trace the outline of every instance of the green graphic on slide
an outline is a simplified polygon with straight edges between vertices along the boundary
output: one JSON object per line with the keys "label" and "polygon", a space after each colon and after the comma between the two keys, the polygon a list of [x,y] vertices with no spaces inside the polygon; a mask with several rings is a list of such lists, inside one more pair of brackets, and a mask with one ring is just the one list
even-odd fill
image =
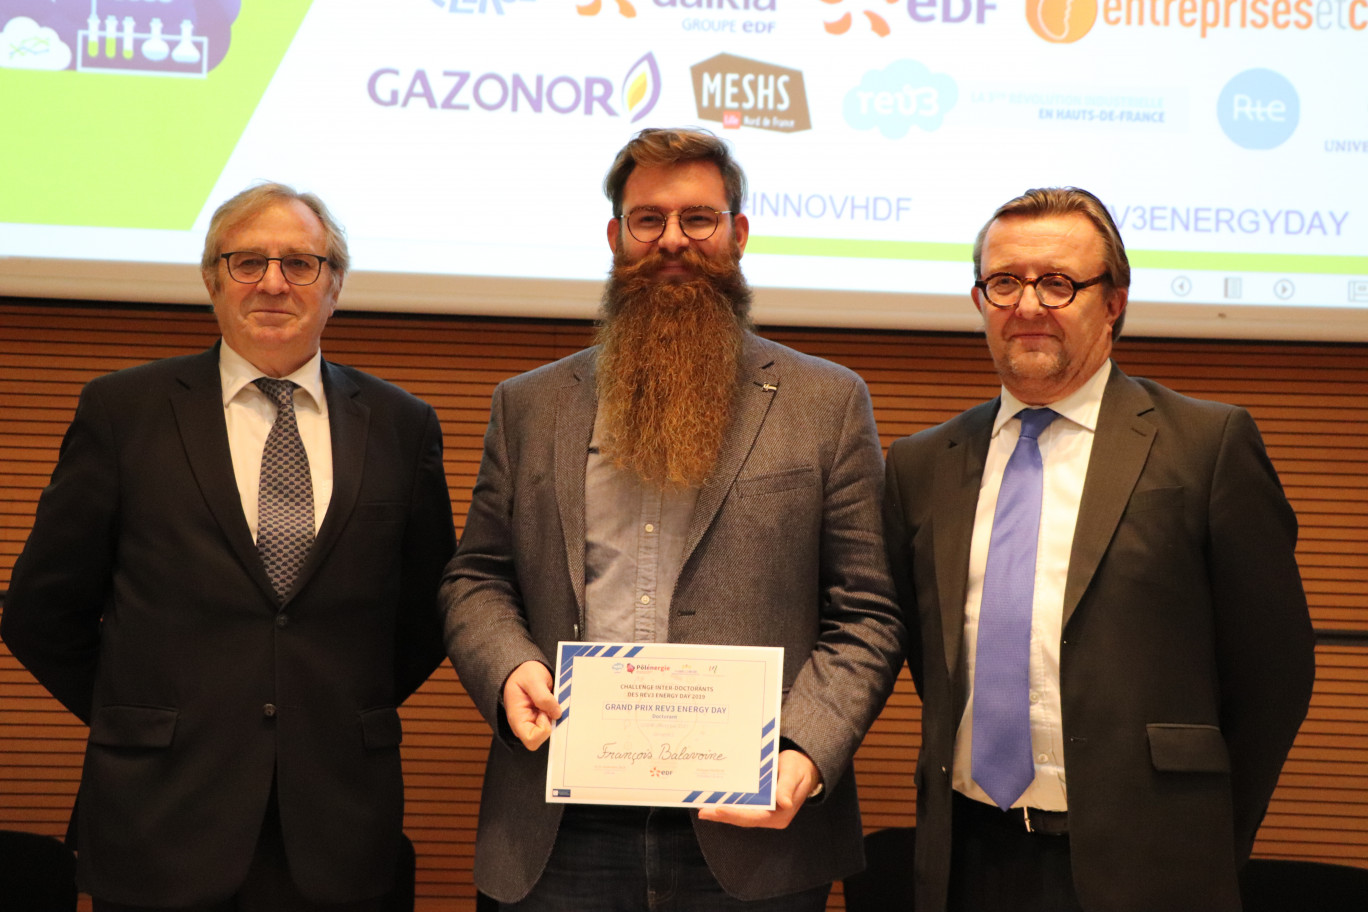
{"label": "green graphic on slide", "polygon": [[785,237],[770,237],[751,235],[747,242],[746,252],[784,255],[837,257],[861,259],[905,259],[944,262],[970,262],[972,255],[972,244],[887,241],[848,239]]}
{"label": "green graphic on slide", "polygon": [[180,230],[190,229],[285,54],[313,0],[274,0],[244,4],[234,24],[227,56],[203,78],[175,78],[98,71],[0,69],[0,96],[5,110],[6,138],[0,145],[0,222]]}
{"label": "green graphic on slide", "polygon": [[[1132,268],[1272,273],[1316,273],[1334,275],[1368,275],[1368,256],[1165,251],[1132,249],[1127,252]],[[863,259],[892,259],[970,263],[972,259],[972,244],[758,236],[752,235],[747,242],[746,253]]]}

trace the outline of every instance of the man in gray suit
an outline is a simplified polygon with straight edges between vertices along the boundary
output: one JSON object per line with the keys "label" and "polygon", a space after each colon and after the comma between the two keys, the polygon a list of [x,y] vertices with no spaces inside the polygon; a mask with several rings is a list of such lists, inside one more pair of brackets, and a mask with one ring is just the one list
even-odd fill
{"label": "man in gray suit", "polygon": [[[496,733],[485,774],[474,873],[480,889],[515,910],[663,908],[697,910],[821,910],[832,882],[862,866],[861,829],[851,758],[894,684],[902,634],[880,541],[881,451],[865,384],[851,371],[757,337],[748,320],[750,293],[738,267],[747,239],[743,175],[723,142],[704,131],[644,130],[621,150],[604,184],[614,207],[606,238],[615,255],[596,346],[498,385],[462,547],[448,568],[441,593],[447,649],[462,682]],[[549,668],[558,640],[783,646],[783,698],[776,810],[594,807],[545,803],[546,739],[559,712]]]}
{"label": "man in gray suit", "polygon": [[1105,206],[1086,190],[1035,189],[1001,206],[984,227],[975,246],[973,300],[980,313],[1003,393],[944,424],[895,442],[889,451],[886,526],[892,566],[911,637],[909,662],[924,708],[917,771],[916,909],[926,912],[1185,912],[1234,912],[1241,906],[1236,882],[1310,698],[1314,668],[1312,632],[1294,553],[1297,524],[1253,421],[1244,409],[1183,397],[1151,381],[1127,377],[1109,358],[1127,303],[1130,270],[1121,238]]}

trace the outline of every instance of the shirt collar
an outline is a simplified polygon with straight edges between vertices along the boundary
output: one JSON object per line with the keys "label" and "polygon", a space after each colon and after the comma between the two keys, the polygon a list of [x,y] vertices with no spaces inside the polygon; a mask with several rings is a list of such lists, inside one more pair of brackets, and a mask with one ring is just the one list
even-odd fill
{"label": "shirt collar", "polygon": [[[227,406],[243,389],[250,386],[255,390],[254,381],[265,374],[223,340],[220,346],[219,365],[223,406]],[[327,410],[321,371],[321,350],[298,369],[282,378],[294,382],[312,401],[316,409],[324,415]]]}
{"label": "shirt collar", "polygon": [[[1081,387],[1062,399],[1048,404],[1049,408],[1061,416],[1090,431],[1095,432],[1102,398],[1112,370],[1112,361],[1108,358]],[[1002,427],[1022,409],[1035,407],[1022,402],[1003,386],[1000,393],[1000,406],[994,420],[992,436],[996,437]]]}

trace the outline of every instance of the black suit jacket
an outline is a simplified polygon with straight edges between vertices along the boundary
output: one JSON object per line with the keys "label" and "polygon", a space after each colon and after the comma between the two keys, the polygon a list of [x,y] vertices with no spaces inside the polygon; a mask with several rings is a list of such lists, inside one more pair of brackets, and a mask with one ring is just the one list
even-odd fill
{"label": "black suit jacket", "polygon": [[279,606],[246,524],[229,454],[216,346],[205,353],[156,362],[95,379],[85,388],[24,551],[16,562],[3,615],[3,637],[12,651],[53,695],[90,726],[78,811],[79,866],[83,889],[110,901],[141,905],[195,906],[231,894],[246,874],[274,779],[289,862],[300,890],[317,901],[340,902],[375,896],[391,887],[402,822],[399,704],[425,680],[442,656],[434,605],[441,569],[455,546],[439,424],[431,408],[398,388],[353,369],[324,362],[335,483],[328,511],[292,594]]}
{"label": "black suit jacket", "polygon": [[[1060,678],[1072,861],[1078,896],[1088,912],[1216,912],[1239,909],[1236,870],[1245,860],[1308,702],[1314,674],[1313,635],[1294,554],[1297,525],[1252,419],[1240,408],[1186,398],[1150,381],[1130,379],[1114,368],[1103,398],[1066,579]],[[909,662],[923,703],[923,741],[918,763],[917,909],[944,909],[950,865],[951,778],[955,735],[965,699],[960,661],[965,593],[976,503],[998,401],[993,399],[940,426],[893,443],[888,460],[886,527],[892,567],[912,639]]]}

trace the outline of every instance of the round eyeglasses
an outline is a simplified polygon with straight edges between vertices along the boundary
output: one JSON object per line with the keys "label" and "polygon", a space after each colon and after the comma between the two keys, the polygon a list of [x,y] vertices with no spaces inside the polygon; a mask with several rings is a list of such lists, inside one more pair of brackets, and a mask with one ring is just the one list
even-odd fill
{"label": "round eyeglasses", "polygon": [[264,278],[271,262],[279,263],[282,276],[290,285],[307,286],[316,282],[321,272],[322,265],[329,262],[328,258],[320,255],[301,253],[285,255],[280,257],[269,257],[252,251],[238,251],[221,254],[221,258],[226,262],[230,277],[242,284],[256,284]]}
{"label": "round eyeglasses", "polygon": [[652,243],[662,238],[671,216],[677,217],[680,229],[691,240],[702,241],[709,239],[716,232],[721,215],[731,215],[731,210],[718,210],[705,206],[693,206],[670,214],[651,207],[639,207],[619,217],[624,221],[630,234],[638,241],[644,243]]}
{"label": "round eyeglasses", "polygon": [[982,290],[984,298],[990,305],[1002,309],[1012,308],[1018,306],[1026,287],[1033,286],[1041,306],[1050,309],[1060,309],[1072,303],[1079,291],[1097,284],[1109,276],[1106,272],[1085,281],[1076,281],[1063,273],[1045,273],[1029,281],[1010,273],[996,273],[974,283],[974,287]]}

